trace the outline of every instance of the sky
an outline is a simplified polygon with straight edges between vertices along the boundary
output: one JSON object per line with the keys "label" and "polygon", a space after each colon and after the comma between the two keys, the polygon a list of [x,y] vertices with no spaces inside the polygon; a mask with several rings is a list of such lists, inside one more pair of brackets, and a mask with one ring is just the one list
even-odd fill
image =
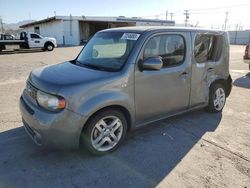
{"label": "sky", "polygon": [[[208,0],[204,1],[200,0],[190,0],[186,1],[182,0],[127,0],[123,1],[119,0],[62,0],[44,0],[40,1],[36,0],[0,0],[0,16],[4,23],[15,23],[24,20],[37,20],[42,19],[56,15],[65,16],[72,14],[72,16],[115,16],[140,17],[158,19],[166,19],[166,10],[170,13],[174,13],[173,19],[178,23],[184,23],[185,16],[184,15],[184,10],[189,10],[190,14],[189,23],[195,25],[215,28],[220,27],[224,24],[226,16],[226,12],[228,12],[228,27],[236,27],[236,25],[250,28],[249,12],[250,12],[250,0]],[[170,20],[170,15],[168,17]]]}

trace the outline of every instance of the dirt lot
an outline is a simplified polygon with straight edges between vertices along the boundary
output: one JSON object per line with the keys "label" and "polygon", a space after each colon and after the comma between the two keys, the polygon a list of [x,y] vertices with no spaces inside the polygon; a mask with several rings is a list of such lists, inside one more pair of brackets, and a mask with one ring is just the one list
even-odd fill
{"label": "dirt lot", "polygon": [[57,48],[52,52],[38,52],[40,51],[14,53],[10,52],[0,54],[0,153],[0,187],[22,187],[27,188],[42,187],[123,187],[243,187],[250,187],[250,76],[247,65],[242,62],[244,47],[240,46],[231,46],[231,54],[230,69],[234,82],[234,87],[222,114],[210,114],[202,110],[175,117],[158,122],[129,134],[124,144],[116,151],[109,155],[101,157],[93,157],[84,152],[74,151],[59,151],[34,145],[25,132],[22,126],[18,105],[18,100],[30,71],[34,68],[57,63],[73,59],[82,47]]}

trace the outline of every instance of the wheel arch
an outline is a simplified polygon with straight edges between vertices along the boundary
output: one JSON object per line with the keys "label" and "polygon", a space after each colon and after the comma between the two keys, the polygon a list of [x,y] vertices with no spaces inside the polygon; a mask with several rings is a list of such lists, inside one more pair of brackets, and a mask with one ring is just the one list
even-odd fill
{"label": "wheel arch", "polygon": [[[130,113],[128,109],[123,106],[119,105],[108,105],[110,106],[106,106],[99,109],[92,113],[88,118],[85,124],[86,125],[89,120],[98,113],[102,112],[100,111],[109,110],[117,110],[123,113],[127,121],[127,126],[128,124],[127,130],[128,132],[131,128],[132,118]],[[83,130],[85,126],[83,124]]]}
{"label": "wheel arch", "polygon": [[230,75],[229,75],[227,79],[221,78],[217,78],[212,81],[209,85],[209,91],[211,87],[211,86],[217,83],[221,84],[225,87],[226,91],[226,97],[228,97],[230,95],[232,87],[232,79]]}
{"label": "wheel arch", "polygon": [[44,48],[46,48],[46,46],[50,44],[53,45],[54,48],[56,46],[52,43],[54,42],[48,41],[47,40],[44,44]]}
{"label": "wheel arch", "polygon": [[81,143],[81,136],[82,132],[88,127],[85,126],[94,116],[102,111],[107,110],[118,110],[122,113],[123,113],[127,121],[127,131],[128,133],[131,129],[132,121],[132,117],[128,109],[123,106],[119,105],[108,105],[110,106],[106,106],[99,109],[94,112],[88,117],[86,121],[82,126],[82,127],[79,138],[79,146]]}

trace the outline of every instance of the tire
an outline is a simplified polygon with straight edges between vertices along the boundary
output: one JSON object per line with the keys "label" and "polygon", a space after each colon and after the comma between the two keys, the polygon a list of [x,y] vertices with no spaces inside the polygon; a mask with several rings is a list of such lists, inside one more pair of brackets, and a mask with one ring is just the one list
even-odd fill
{"label": "tire", "polygon": [[81,139],[80,141],[83,146],[92,154],[97,155],[104,155],[113,151],[117,149],[124,139],[127,131],[127,121],[123,113],[114,109],[110,109],[112,110],[104,110],[99,112],[92,117],[90,119],[86,124],[84,129],[81,135]]}
{"label": "tire", "polygon": [[53,51],[54,47],[55,46],[51,43],[46,43],[44,49],[48,51]]}
{"label": "tire", "polygon": [[214,113],[221,112],[223,109],[225,105],[226,101],[226,93],[225,86],[222,84],[219,83],[215,83],[211,85],[209,93],[209,103],[207,107],[206,106],[206,110],[212,113]]}

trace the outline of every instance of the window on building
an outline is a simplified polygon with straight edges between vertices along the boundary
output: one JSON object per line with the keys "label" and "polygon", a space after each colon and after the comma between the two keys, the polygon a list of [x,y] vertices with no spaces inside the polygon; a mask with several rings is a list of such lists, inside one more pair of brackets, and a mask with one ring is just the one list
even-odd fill
{"label": "window on building", "polygon": [[194,54],[194,56],[197,62],[200,63],[206,62],[209,61],[218,61],[221,56],[222,49],[223,43],[223,36],[206,34],[198,34],[195,39]]}
{"label": "window on building", "polygon": [[166,67],[175,66],[183,63],[185,56],[185,44],[184,39],[182,36],[178,35],[160,35],[152,38],[148,41],[144,50],[143,58],[146,59],[151,57],[155,57],[160,56],[162,59],[163,63],[163,67]]}
{"label": "window on building", "polygon": [[31,34],[31,38],[38,39],[42,38],[39,36],[40,35],[35,34]]}
{"label": "window on building", "polygon": [[34,27],[34,32],[40,34],[40,30],[39,26],[35,26],[37,27]]}

